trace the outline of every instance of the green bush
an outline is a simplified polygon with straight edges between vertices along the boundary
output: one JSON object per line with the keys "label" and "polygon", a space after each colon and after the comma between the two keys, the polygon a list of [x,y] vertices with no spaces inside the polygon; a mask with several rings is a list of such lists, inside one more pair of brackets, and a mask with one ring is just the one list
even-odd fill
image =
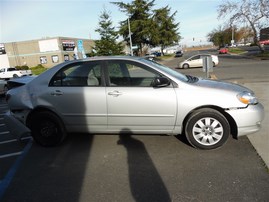
{"label": "green bush", "polygon": [[45,67],[41,64],[36,65],[38,66],[31,67],[31,70],[36,69],[44,69]]}
{"label": "green bush", "polygon": [[26,65],[22,65],[24,66],[16,66],[14,67],[18,70],[29,70],[29,67]]}
{"label": "green bush", "polygon": [[248,52],[240,48],[229,48],[229,51],[230,53],[239,54],[245,53]]}
{"label": "green bush", "polygon": [[38,75],[46,71],[48,69],[44,67],[44,66],[40,64],[36,66],[30,68],[32,72],[33,75]]}

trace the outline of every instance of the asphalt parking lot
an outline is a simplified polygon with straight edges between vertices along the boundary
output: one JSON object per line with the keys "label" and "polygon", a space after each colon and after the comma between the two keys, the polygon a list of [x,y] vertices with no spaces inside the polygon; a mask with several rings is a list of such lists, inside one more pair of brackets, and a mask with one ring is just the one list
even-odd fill
{"label": "asphalt parking lot", "polygon": [[[11,135],[5,125],[1,125],[2,120],[0,115],[0,201],[6,202],[37,201],[82,201],[129,201],[160,201],[164,202],[169,201],[221,201],[250,201],[268,201],[269,195],[269,174],[265,162],[246,136],[236,140],[231,137],[223,147],[210,151],[197,150],[191,147],[184,137],[178,137],[162,135],[103,135],[73,134],[59,147],[48,148],[40,147],[27,136],[22,142],[18,142]],[[257,90],[262,96],[265,91],[260,88],[261,83],[251,83],[249,87]],[[0,105],[1,115],[7,110],[7,106],[2,98]],[[265,95],[262,100],[267,99]]]}

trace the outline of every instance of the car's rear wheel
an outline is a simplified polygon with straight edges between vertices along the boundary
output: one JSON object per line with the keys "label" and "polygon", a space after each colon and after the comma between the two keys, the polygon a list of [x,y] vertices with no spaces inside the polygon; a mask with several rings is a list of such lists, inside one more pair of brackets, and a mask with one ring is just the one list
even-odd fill
{"label": "car's rear wheel", "polygon": [[205,109],[201,109],[196,111],[191,114],[186,124],[185,130],[185,134],[190,144],[196,148],[203,149],[214,149],[219,147],[223,145],[227,140],[230,134],[230,127],[229,123],[223,114],[222,114],[216,110],[207,108]]}
{"label": "car's rear wheel", "polygon": [[46,111],[40,111],[42,112],[37,112],[30,117],[28,123],[27,121],[27,125],[31,130],[32,135],[34,140],[39,144],[43,146],[47,146],[48,147],[57,145],[63,141],[66,136],[66,133],[65,128],[61,120],[54,113]]}
{"label": "car's rear wheel", "polygon": [[189,68],[189,64],[186,63],[181,66],[185,69],[188,69]]}

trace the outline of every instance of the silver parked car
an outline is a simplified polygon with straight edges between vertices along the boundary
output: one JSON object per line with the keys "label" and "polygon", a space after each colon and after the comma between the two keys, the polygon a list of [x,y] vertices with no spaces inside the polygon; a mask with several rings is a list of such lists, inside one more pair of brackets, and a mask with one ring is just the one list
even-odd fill
{"label": "silver parked car", "polygon": [[257,132],[260,128],[264,115],[263,106],[259,103],[251,90],[235,84],[197,78],[192,76],[187,76],[152,61],[136,57],[112,57],[98,57],[72,61],[60,64],[48,70],[37,77],[31,77],[12,80],[8,82],[10,89],[7,94],[7,101],[11,112],[6,115],[6,119],[14,117],[30,129],[34,140],[41,145],[48,146],[56,145],[63,141],[67,133],[74,132],[101,133],[122,133],[131,132],[135,134],[168,134],[173,135],[184,134],[192,146],[203,149],[213,149],[222,146],[231,134],[235,137]]}

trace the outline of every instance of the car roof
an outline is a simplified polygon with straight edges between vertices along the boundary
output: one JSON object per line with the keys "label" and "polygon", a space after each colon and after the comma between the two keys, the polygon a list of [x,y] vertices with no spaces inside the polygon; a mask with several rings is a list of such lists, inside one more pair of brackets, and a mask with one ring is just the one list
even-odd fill
{"label": "car roof", "polygon": [[190,58],[197,56],[212,56],[212,54],[196,54],[189,57]]}
{"label": "car roof", "polygon": [[[147,60],[146,59],[142,57],[132,56],[96,56],[92,57],[88,57],[83,59],[72,60],[64,62],[58,65],[60,66],[64,66],[68,64],[71,64],[79,62],[85,62],[94,61],[111,60],[121,60],[138,61],[143,62],[143,60]],[[58,66],[57,64],[56,66]]]}
{"label": "car roof", "polygon": [[93,57],[89,57],[85,59],[82,59],[82,61],[86,61],[99,60],[111,60],[109,59],[116,60],[114,59],[121,60],[139,60],[143,59],[141,57],[133,56],[97,56]]}

